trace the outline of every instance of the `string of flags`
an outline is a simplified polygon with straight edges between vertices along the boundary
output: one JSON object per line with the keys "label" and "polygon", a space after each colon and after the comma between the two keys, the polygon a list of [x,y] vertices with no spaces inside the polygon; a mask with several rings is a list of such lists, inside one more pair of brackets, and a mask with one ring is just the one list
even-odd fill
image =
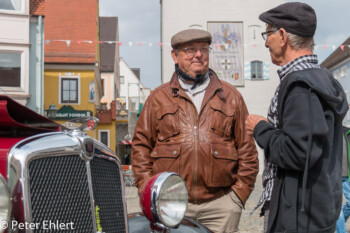
{"label": "string of flags", "polygon": [[[101,41],[81,40],[45,40],[45,42],[48,46],[50,43],[61,42],[67,43],[66,44],[69,48],[72,43],[81,44],[86,43],[91,44],[95,42],[95,43],[102,44],[117,44],[120,46],[126,46],[126,45],[130,47],[137,46],[146,46],[150,47],[157,46],[161,47],[164,46],[170,46],[170,42],[164,42],[166,43],[158,42],[134,42],[130,41],[126,42],[118,41]],[[335,50],[339,47],[338,46],[329,44],[316,44],[314,47],[315,50],[321,49],[328,50],[326,49],[331,49]],[[264,46],[264,43],[245,43],[244,46],[245,48],[252,47]],[[221,44],[215,43],[214,45],[214,49],[219,49],[225,47],[225,49],[232,45],[225,44]],[[340,49],[343,51],[345,47],[349,47],[350,49],[350,45],[339,45]]]}

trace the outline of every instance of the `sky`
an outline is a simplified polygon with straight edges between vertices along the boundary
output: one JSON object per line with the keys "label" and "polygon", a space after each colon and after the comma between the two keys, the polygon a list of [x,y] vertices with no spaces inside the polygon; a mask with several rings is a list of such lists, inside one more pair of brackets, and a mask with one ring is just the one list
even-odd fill
{"label": "sky", "polygon": [[[141,72],[141,82],[147,87],[153,89],[161,84],[161,53],[159,44],[160,40],[160,0],[99,0],[100,4],[100,16],[117,16],[119,21],[119,41],[123,42],[120,48],[120,55],[131,68],[140,68]],[[316,46],[314,53],[318,55],[319,63],[323,61],[350,36],[350,0],[298,0],[308,4],[315,9],[317,16],[317,29],[314,37]],[[142,43],[140,47],[139,42]]]}

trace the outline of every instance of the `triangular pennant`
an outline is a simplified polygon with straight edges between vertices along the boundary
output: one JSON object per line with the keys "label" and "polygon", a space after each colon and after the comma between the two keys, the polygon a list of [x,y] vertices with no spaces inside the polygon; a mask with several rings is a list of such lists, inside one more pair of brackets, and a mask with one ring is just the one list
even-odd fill
{"label": "triangular pennant", "polygon": [[142,46],[142,42],[137,43],[140,45],[138,46]]}
{"label": "triangular pennant", "polygon": [[98,41],[99,44],[102,44],[104,42],[102,41]]}
{"label": "triangular pennant", "polygon": [[106,43],[110,44],[115,43],[113,41],[109,41]]}
{"label": "triangular pennant", "polygon": [[216,43],[215,46],[217,48],[219,48],[219,44]]}
{"label": "triangular pennant", "polygon": [[50,40],[45,40],[46,44],[49,44],[50,42]]}
{"label": "triangular pennant", "polygon": [[71,40],[66,40],[66,43],[69,48],[71,41]]}
{"label": "triangular pennant", "polygon": [[326,49],[327,49],[327,45],[324,45],[323,48]]}
{"label": "triangular pennant", "polygon": [[120,45],[118,46],[122,46],[122,42],[117,43]]}
{"label": "triangular pennant", "polygon": [[344,49],[344,45],[340,45],[341,50],[343,51]]}
{"label": "triangular pennant", "polygon": [[154,46],[153,45],[150,41],[148,45],[150,46],[148,47],[150,47]]}
{"label": "triangular pennant", "polygon": [[160,46],[162,46],[162,43],[160,42],[157,44]]}
{"label": "triangular pennant", "polygon": [[81,44],[81,40],[78,40],[77,43],[80,44]]}
{"label": "triangular pennant", "polygon": [[334,45],[332,47],[334,51],[336,48],[336,46]]}
{"label": "triangular pennant", "polygon": [[131,47],[133,44],[133,42],[128,42],[129,46]]}

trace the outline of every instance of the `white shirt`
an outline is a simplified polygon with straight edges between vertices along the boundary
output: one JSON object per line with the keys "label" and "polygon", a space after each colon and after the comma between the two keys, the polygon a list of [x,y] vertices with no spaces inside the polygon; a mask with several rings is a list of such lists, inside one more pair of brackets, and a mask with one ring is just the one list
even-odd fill
{"label": "white shirt", "polygon": [[180,77],[179,80],[180,85],[185,92],[191,99],[195,106],[199,115],[201,106],[205,93],[205,91],[210,82],[209,73],[208,71],[205,76],[207,76],[206,77],[205,81],[201,84],[195,87],[195,88],[191,90],[193,84],[183,82]]}

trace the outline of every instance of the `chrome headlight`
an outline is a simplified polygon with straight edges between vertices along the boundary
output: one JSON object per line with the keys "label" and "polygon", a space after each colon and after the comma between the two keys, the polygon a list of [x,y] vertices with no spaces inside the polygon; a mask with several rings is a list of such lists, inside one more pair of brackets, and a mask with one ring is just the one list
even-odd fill
{"label": "chrome headlight", "polygon": [[165,172],[156,175],[150,179],[144,188],[141,197],[141,202],[143,211],[146,216],[150,221],[154,223],[163,224],[167,227],[175,227],[179,225],[184,217],[187,208],[188,198],[188,192],[184,181],[178,174],[174,173]]}
{"label": "chrome headlight", "polygon": [[2,232],[7,228],[11,210],[11,202],[10,193],[8,188],[7,183],[1,174],[0,175],[0,232]]}

